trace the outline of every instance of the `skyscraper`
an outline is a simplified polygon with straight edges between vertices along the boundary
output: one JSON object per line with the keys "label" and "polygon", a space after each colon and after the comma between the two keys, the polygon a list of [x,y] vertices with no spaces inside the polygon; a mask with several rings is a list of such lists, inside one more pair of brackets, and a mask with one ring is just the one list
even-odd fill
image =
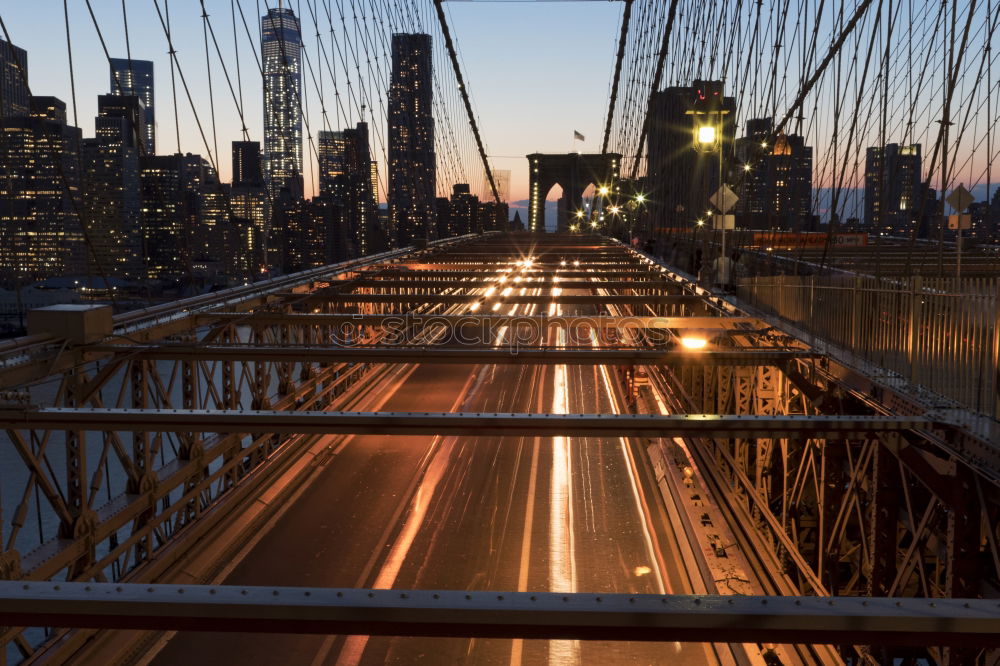
{"label": "skyscraper", "polygon": [[27,83],[27,54],[25,50],[0,39],[0,119],[7,117],[27,116],[29,112],[29,95]]}
{"label": "skyscraper", "polygon": [[[888,144],[883,147],[871,147],[867,149],[865,169],[865,225],[869,231],[910,236],[912,224],[921,214],[924,218],[931,216],[934,208],[926,206],[921,177],[921,144],[908,145]],[[918,230],[918,236],[926,235]]]}
{"label": "skyscraper", "polygon": [[362,121],[354,128],[345,129],[343,133],[345,142],[344,177],[345,186],[343,214],[349,235],[355,245],[356,253],[361,256],[381,251],[385,245],[385,239],[381,237],[378,221],[378,211],[371,189],[371,156],[368,135],[368,125]]}
{"label": "skyscraper", "polygon": [[740,198],[735,211],[740,218],[738,227],[801,231],[810,229],[812,222],[812,147],[806,146],[802,136],[780,134],[770,144],[774,121],[770,118],[747,120],[746,135],[736,141],[735,155],[738,166],[735,172],[742,177],[736,190]]}
{"label": "skyscraper", "polygon": [[[115,139],[123,141],[130,147],[142,153],[142,143],[148,141],[148,135],[146,131],[146,116],[144,104],[139,96],[130,94],[126,95],[98,95],[98,118],[111,118],[124,121],[125,134]],[[115,128],[118,129],[118,123],[114,122]]]}
{"label": "skyscraper", "polygon": [[478,197],[472,195],[468,184],[454,184],[450,205],[450,210],[453,229],[453,235],[462,235],[481,232],[478,215],[479,209],[479,202]]}
{"label": "skyscraper", "polygon": [[233,141],[232,146],[232,186],[237,187],[260,187],[263,183],[262,176],[260,143],[255,141]]}
{"label": "skyscraper", "polygon": [[143,110],[141,100],[135,96],[101,95],[98,99],[98,115],[95,121],[95,138],[83,140],[81,152],[83,191],[83,208],[90,238],[92,252],[88,259],[95,269],[115,277],[127,278],[136,277],[140,266],[141,249],[139,183],[139,145],[145,140],[142,132]]}
{"label": "skyscraper", "polygon": [[143,133],[145,145],[140,148],[140,155],[155,154],[154,72],[153,62],[144,60],[112,58],[110,62],[110,90],[112,94],[136,96],[141,99],[144,106],[144,122]]}
{"label": "skyscraper", "polygon": [[301,196],[303,188],[302,179],[303,170],[302,131],[300,107],[301,93],[301,59],[302,41],[299,20],[290,8],[271,8],[262,19],[262,52],[264,76],[264,145],[263,158],[265,183],[274,199],[282,188],[286,188],[295,196]]}
{"label": "skyscraper", "polygon": [[21,279],[37,279],[84,272],[85,248],[75,199],[79,198],[80,180],[78,157],[80,129],[66,125],[66,105],[55,97],[31,97],[29,115],[6,117],[0,123],[0,202],[0,281],[10,285]]}
{"label": "skyscraper", "polygon": [[338,189],[342,180],[337,179],[344,174],[345,145],[344,132],[320,130],[318,134],[317,146],[319,177],[319,186],[321,195],[337,197],[342,194]]}
{"label": "skyscraper", "polygon": [[434,148],[434,122],[432,110],[432,47],[431,36],[427,34],[394,34],[392,38],[392,70],[389,94],[388,120],[389,140],[389,194],[390,226],[395,229],[397,245],[401,247],[409,245],[414,238],[431,238],[435,229],[436,160]]}

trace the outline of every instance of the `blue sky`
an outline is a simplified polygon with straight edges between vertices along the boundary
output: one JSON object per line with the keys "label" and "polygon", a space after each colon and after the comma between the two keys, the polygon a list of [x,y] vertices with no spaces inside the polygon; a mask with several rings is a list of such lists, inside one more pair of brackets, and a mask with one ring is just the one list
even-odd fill
{"label": "blue sky", "polygon": [[[512,199],[524,198],[527,188],[527,165],[523,155],[537,151],[565,152],[573,148],[572,131],[578,130],[588,139],[576,148],[599,151],[621,4],[601,2],[553,3],[497,3],[451,2],[446,5],[485,142],[496,168],[512,170]],[[3,17],[14,43],[28,51],[30,84],[34,95],[54,95],[66,101],[73,119],[62,0],[36,0],[30,3],[4,2]],[[179,63],[196,102],[209,147],[202,139],[178,77],[177,88],[181,151],[206,155],[214,150],[201,12],[196,0],[170,1],[171,26]],[[152,0],[128,0],[127,6],[132,58],[154,60],[156,70],[157,152],[172,152],[176,147],[167,42]],[[97,95],[108,91],[109,75],[102,47],[83,0],[69,1],[79,124],[87,135],[92,135]],[[212,46],[212,85],[220,171],[225,181],[229,176],[229,142],[240,139],[240,120]],[[240,64],[245,114],[252,140],[260,140],[262,123],[260,80],[240,18],[237,13],[237,38],[242,56]],[[112,57],[124,57],[126,52],[121,2],[117,0],[90,0]],[[232,78],[236,76],[229,0],[206,0],[206,7]],[[307,93],[310,122],[315,129],[322,128],[317,94],[309,83]],[[307,2],[296,0],[292,7],[300,6],[307,46],[313,42]],[[241,0],[254,39],[258,0]],[[357,122],[354,112],[332,122]],[[380,154],[378,144],[373,140],[373,152]]]}

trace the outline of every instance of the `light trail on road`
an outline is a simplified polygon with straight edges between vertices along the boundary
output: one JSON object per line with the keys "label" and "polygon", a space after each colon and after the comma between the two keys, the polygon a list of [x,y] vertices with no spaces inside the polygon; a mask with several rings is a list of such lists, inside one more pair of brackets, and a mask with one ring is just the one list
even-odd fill
{"label": "light trail on road", "polygon": [[[651,506],[655,493],[627,439],[506,437],[484,435],[448,438],[355,436],[331,459],[312,486],[233,568],[228,584],[278,584],[423,589],[662,593],[671,590],[684,591],[679,558],[664,552],[673,538],[663,510]],[[540,641],[365,637],[230,636],[177,634],[153,663],[209,664],[224,654],[227,662],[332,664],[431,663],[523,664],[658,663],[665,657],[678,664],[719,663],[712,652],[699,644],[590,643],[573,640]],[[449,367],[412,364],[368,388],[386,411],[622,413],[608,366],[453,365]],[[508,266],[482,266],[496,285],[465,290],[469,301],[452,306],[455,310],[501,312],[510,315],[594,315],[594,306],[561,306],[560,296],[601,292],[600,288],[554,287],[560,268],[546,269],[521,257],[512,276]],[[541,329],[544,339],[526,340],[506,324],[475,344],[491,347],[538,344],[562,349],[570,346],[566,329]],[[515,294],[552,297],[550,303],[506,304],[505,297]],[[437,345],[455,344],[443,327],[434,334]],[[600,346],[594,330],[587,346]],[[527,277],[543,279],[521,286]],[[274,562],[283,562],[277,575]]]}

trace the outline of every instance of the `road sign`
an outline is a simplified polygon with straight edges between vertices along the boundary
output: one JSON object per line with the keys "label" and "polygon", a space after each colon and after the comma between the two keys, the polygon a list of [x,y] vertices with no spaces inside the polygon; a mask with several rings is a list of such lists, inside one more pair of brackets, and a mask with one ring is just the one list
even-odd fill
{"label": "road sign", "polygon": [[713,222],[713,228],[716,229],[731,230],[735,229],[735,215],[729,214],[722,215],[720,214],[715,214],[712,216]]}
{"label": "road sign", "polygon": [[948,228],[952,230],[963,230],[972,228],[972,216],[969,214],[960,214],[954,215],[948,215]]}
{"label": "road sign", "polygon": [[970,204],[974,203],[974,197],[964,186],[964,184],[960,184],[951,194],[946,197],[946,201],[955,210],[959,212],[966,210]]}
{"label": "road sign", "polygon": [[723,213],[729,213],[735,206],[740,199],[726,184],[722,184],[714,194],[708,200]]}

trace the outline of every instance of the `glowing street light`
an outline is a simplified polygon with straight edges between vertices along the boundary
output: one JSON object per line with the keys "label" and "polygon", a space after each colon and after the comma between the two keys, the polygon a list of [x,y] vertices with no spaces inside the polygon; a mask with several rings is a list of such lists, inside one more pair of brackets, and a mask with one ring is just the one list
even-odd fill
{"label": "glowing street light", "polygon": [[610,190],[607,186],[601,186],[598,191],[600,195],[605,196],[609,194]]}
{"label": "glowing street light", "polygon": [[689,350],[699,350],[705,348],[707,344],[707,340],[701,337],[685,336],[680,339],[681,346]]}
{"label": "glowing street light", "polygon": [[617,206],[613,206],[609,207],[609,212],[613,214],[618,214],[620,210],[621,209]]}
{"label": "glowing street light", "polygon": [[716,128],[711,125],[702,125],[697,128],[697,137],[698,143],[704,146],[710,145],[714,145],[716,141]]}
{"label": "glowing street light", "polygon": [[645,195],[644,195],[640,193],[635,196],[635,201],[640,204],[644,203],[646,199]]}

